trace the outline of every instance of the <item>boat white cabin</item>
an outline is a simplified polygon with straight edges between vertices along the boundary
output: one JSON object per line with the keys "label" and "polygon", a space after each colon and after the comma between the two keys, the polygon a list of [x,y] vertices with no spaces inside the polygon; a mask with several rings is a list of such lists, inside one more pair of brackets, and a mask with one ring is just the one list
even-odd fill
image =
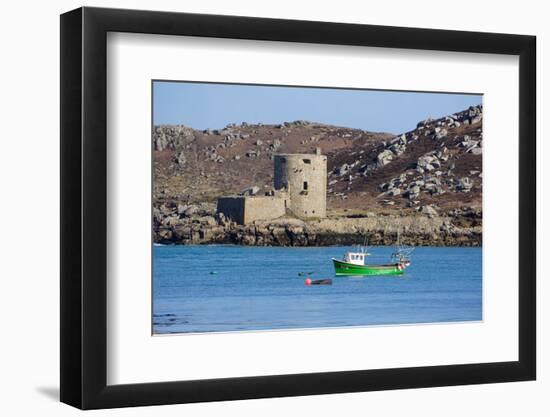
{"label": "boat white cabin", "polygon": [[344,262],[356,265],[365,265],[365,257],[369,254],[365,252],[346,252],[344,256],[343,262]]}

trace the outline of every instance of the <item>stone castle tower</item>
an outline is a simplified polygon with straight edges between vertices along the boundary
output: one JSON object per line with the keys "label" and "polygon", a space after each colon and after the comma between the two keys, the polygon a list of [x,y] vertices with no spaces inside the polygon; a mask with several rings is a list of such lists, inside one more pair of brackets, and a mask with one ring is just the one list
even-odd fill
{"label": "stone castle tower", "polygon": [[315,217],[326,217],[327,168],[327,157],[321,154],[318,148],[315,154],[278,154],[274,156],[274,188],[278,191],[286,191],[289,197],[286,203],[290,206],[286,207],[295,215],[302,218]]}

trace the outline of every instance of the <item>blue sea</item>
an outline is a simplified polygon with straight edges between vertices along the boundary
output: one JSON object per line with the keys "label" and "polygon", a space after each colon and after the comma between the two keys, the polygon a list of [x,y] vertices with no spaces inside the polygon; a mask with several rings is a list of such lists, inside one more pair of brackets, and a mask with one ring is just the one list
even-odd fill
{"label": "blue sea", "polygon": [[[482,248],[461,248],[419,247],[412,253],[412,263],[403,276],[367,277],[335,277],[331,257],[341,258],[350,247],[254,247],[223,245],[176,245],[172,246],[154,246],[153,289],[153,334],[220,332],[283,329],[293,329],[421,323],[476,321],[482,320]],[[371,247],[368,263],[387,263],[394,247]],[[333,278],[333,285],[306,286],[303,281],[308,277],[314,279]]]}

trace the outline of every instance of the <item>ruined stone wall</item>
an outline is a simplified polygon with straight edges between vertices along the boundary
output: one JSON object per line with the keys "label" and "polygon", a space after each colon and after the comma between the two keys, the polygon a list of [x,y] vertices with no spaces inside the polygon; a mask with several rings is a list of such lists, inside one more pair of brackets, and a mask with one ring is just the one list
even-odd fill
{"label": "ruined stone wall", "polygon": [[246,197],[245,203],[244,220],[244,224],[248,224],[258,220],[269,220],[278,218],[284,216],[286,212],[285,207],[285,200],[282,198],[271,196],[252,196],[250,197]]}
{"label": "ruined stone wall", "polygon": [[245,197],[239,196],[230,196],[226,197],[222,197],[218,198],[217,205],[217,212],[223,214],[227,218],[239,224],[244,224],[245,214]]}
{"label": "ruined stone wall", "polygon": [[276,190],[286,189],[289,194],[289,208],[296,216],[306,218],[318,217],[322,218],[326,216],[327,169],[327,160],[326,156],[318,154],[280,154],[274,156],[274,186]]}
{"label": "ruined stone wall", "polygon": [[222,214],[227,218],[237,223],[242,225],[251,223],[257,220],[269,220],[278,218],[285,215],[286,209],[284,194],[277,196],[239,196],[219,197],[217,205],[217,212]]}

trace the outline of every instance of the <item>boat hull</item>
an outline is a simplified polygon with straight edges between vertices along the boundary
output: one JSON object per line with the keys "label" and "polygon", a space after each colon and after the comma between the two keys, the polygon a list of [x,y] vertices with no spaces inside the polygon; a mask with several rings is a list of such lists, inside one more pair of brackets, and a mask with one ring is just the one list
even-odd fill
{"label": "boat hull", "polygon": [[365,276],[388,275],[403,275],[405,268],[405,266],[399,264],[377,265],[359,265],[348,263],[335,259],[333,259],[335,270],[335,274],[338,276]]}

